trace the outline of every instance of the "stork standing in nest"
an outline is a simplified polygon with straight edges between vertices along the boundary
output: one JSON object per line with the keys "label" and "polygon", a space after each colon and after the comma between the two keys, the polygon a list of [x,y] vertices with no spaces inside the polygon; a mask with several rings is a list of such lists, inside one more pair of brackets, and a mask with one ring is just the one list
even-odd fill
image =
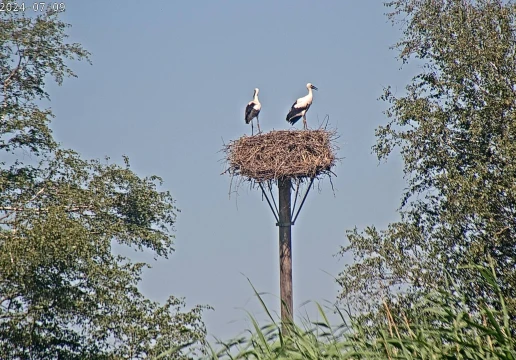
{"label": "stork standing in nest", "polygon": [[313,99],[312,89],[317,90],[319,89],[310,83],[309,82],[306,86],[308,90],[308,95],[298,99],[296,101],[292,106],[286,118],[287,122],[289,122],[293,126],[299,119],[303,118],[304,129],[307,129],[306,114],[312,103]]}
{"label": "stork standing in nest", "polygon": [[245,120],[246,124],[247,124],[251,123],[252,131],[252,136],[254,131],[253,129],[253,125],[252,120],[256,117],[258,129],[258,133],[262,133],[261,132],[259,124],[259,115],[261,108],[261,104],[258,99],[258,97],[259,89],[255,87],[254,92],[253,100],[248,103],[245,110]]}

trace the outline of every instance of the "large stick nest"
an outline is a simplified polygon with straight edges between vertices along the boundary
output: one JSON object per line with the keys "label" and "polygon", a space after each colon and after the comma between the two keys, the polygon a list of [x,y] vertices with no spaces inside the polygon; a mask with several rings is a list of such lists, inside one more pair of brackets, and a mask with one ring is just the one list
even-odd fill
{"label": "large stick nest", "polygon": [[274,131],[253,136],[244,136],[225,145],[223,150],[226,154],[227,162],[229,166],[226,171],[232,176],[240,176],[247,180],[259,182],[289,178],[300,180],[326,175],[331,176],[331,168],[335,165],[336,159],[335,151],[339,148],[335,145],[336,132],[323,129],[316,130],[286,130]]}

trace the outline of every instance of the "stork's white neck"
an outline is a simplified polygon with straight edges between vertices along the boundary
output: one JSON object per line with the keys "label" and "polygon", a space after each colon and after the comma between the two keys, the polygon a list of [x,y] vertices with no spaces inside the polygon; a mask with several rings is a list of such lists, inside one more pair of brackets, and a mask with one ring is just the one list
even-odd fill
{"label": "stork's white neck", "polygon": [[254,94],[254,101],[258,101],[256,102],[260,101],[258,99],[258,94],[256,91]]}

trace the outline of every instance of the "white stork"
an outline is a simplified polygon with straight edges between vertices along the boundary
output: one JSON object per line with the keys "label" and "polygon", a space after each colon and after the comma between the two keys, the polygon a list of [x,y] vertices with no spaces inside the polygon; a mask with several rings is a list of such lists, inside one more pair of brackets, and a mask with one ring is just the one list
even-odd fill
{"label": "white stork", "polygon": [[296,100],[296,101],[292,106],[286,118],[287,121],[293,126],[300,118],[303,118],[304,129],[307,129],[306,114],[312,103],[313,99],[312,89],[317,90],[319,89],[310,83],[309,82],[306,86],[308,90],[308,95],[307,95]]}
{"label": "white stork", "polygon": [[253,134],[253,125],[252,121],[256,116],[258,129],[259,134],[261,132],[259,124],[259,118],[258,118],[261,108],[261,104],[258,99],[258,97],[259,89],[255,87],[254,92],[253,100],[248,103],[245,110],[245,120],[246,124],[247,124],[251,123],[252,131],[252,136]]}

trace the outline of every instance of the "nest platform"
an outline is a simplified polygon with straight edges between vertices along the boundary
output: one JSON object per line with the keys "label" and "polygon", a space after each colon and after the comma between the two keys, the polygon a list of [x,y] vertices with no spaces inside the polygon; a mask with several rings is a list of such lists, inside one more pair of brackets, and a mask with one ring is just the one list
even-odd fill
{"label": "nest platform", "polygon": [[300,180],[317,178],[321,176],[333,174],[331,170],[337,159],[335,141],[337,137],[335,131],[329,131],[325,129],[315,130],[285,130],[273,131],[252,136],[244,136],[225,145],[223,149],[226,155],[228,167],[224,173],[228,173],[232,176],[239,176],[246,180],[260,183],[266,181],[278,180],[288,178]]}

